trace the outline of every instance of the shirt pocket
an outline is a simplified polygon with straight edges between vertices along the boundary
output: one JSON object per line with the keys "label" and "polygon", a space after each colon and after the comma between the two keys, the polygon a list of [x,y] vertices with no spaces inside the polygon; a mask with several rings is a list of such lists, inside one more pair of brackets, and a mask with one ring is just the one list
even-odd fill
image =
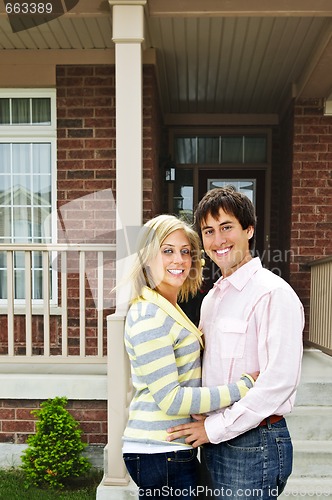
{"label": "shirt pocket", "polygon": [[243,320],[225,317],[222,317],[217,323],[217,340],[219,355],[222,358],[242,358],[243,356],[245,347],[248,322]]}

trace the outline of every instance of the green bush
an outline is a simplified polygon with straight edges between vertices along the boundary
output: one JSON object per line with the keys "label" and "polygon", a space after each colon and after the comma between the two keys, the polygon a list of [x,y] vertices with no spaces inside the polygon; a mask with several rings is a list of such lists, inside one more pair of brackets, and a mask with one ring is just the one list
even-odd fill
{"label": "green bush", "polygon": [[68,401],[66,397],[58,397],[48,400],[40,404],[41,409],[30,412],[37,417],[36,428],[36,434],[29,436],[27,442],[29,447],[23,452],[22,459],[23,464],[22,467],[25,473],[26,481],[27,485],[44,486],[48,486],[52,488],[62,488],[68,480],[81,476],[91,468],[91,465],[87,458],[81,456],[82,452],[86,446],[81,440],[81,436],[82,432],[79,428],[77,422],[65,407]]}

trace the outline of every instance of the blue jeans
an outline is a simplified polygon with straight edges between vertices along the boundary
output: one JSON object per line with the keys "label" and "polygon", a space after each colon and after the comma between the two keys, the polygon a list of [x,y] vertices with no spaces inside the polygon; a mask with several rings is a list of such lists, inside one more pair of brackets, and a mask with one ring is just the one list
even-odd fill
{"label": "blue jeans", "polygon": [[123,456],[126,467],[132,479],[137,485],[139,489],[138,493],[140,499],[176,498],[182,500],[188,500],[195,498],[198,476],[198,471],[199,463],[197,457],[197,450],[191,449],[172,452],[151,454],[145,454],[125,453]]}
{"label": "blue jeans", "polygon": [[207,444],[202,447],[202,460],[210,476],[210,486],[214,493],[213,498],[228,498],[245,500],[267,500],[279,496],[284,488],[292,470],[293,448],[285,419],[283,419],[275,423],[253,429],[229,441],[217,444]]}

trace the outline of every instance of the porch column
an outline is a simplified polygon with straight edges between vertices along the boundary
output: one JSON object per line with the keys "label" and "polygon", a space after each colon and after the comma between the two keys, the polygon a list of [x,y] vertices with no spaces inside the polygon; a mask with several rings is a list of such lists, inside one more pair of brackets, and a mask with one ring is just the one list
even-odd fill
{"label": "porch column", "polygon": [[[129,233],[142,225],[143,205],[142,166],[142,61],[141,46],[144,36],[144,10],[145,0],[134,1],[128,0],[109,0],[113,13],[113,40],[115,44],[116,113],[116,181],[117,243],[116,282],[120,283],[126,271],[126,265],[128,261],[125,257],[131,253],[128,245]],[[108,317],[108,441],[104,485],[128,485],[128,476],[122,460],[122,436],[127,418],[127,411],[130,394],[129,363],[125,352],[123,337],[125,315],[127,311],[127,303],[119,288],[116,293],[116,313]]]}

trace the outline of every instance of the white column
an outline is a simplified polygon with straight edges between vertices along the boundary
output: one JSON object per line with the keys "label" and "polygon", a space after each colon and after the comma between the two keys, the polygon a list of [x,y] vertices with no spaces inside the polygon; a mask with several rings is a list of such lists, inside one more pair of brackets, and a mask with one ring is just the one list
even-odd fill
{"label": "white column", "polygon": [[[115,44],[116,106],[116,198],[117,220],[117,254],[116,277],[118,284],[123,278],[128,260],[123,257],[131,253],[124,248],[134,229],[142,226],[143,202],[142,169],[142,61],[141,46],[144,36],[144,10],[145,0],[137,1],[109,0],[109,4],[113,7],[113,40]],[[103,485],[127,485],[129,480],[122,458],[122,436],[127,418],[127,411],[130,395],[129,363],[125,352],[123,336],[125,315],[127,310],[127,304],[119,288],[116,298],[116,313],[108,317],[108,434],[107,457]],[[127,230],[130,234],[126,238]]]}

